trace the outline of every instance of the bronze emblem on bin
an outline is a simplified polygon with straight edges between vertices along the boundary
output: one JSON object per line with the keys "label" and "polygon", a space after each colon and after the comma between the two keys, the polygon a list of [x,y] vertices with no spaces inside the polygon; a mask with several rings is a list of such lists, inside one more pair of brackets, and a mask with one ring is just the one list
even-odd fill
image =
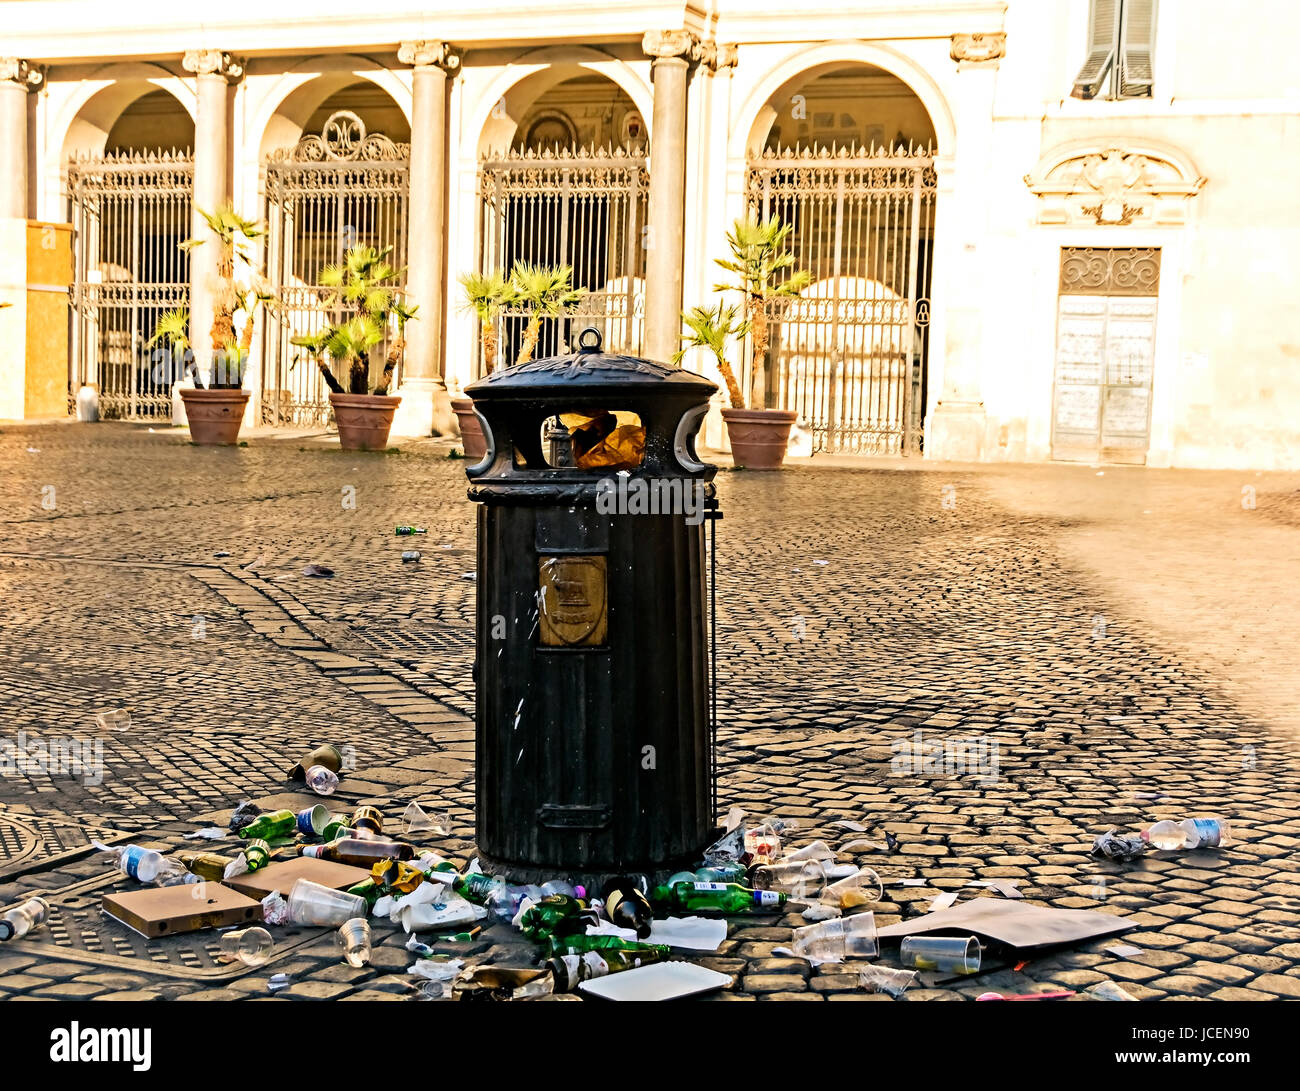
{"label": "bronze emblem on bin", "polygon": [[606,556],[544,556],[539,558],[539,592],[538,601],[540,641],[543,646],[591,646],[604,644],[607,636],[607,579]]}

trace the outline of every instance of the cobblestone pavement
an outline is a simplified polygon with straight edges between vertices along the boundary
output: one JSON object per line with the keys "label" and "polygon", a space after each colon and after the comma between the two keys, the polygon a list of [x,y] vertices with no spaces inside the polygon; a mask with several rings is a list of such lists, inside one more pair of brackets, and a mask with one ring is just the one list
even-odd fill
{"label": "cobblestone pavement", "polygon": [[[1294,668],[1300,475],[1210,474],[1054,465],[978,467],[858,463],[719,475],[720,804],[799,818],[799,840],[858,838],[830,825],[845,818],[900,838],[900,853],[854,856],[886,880],[878,924],[918,914],[942,891],[996,897],[967,883],[1005,877],[1037,904],[1125,913],[1137,927],[1123,939],[1144,952],[1124,959],[1099,941],[959,984],[909,990],[907,1002],[1117,981],[1139,998],[1277,999],[1300,996],[1300,676]],[[416,797],[451,810],[454,836],[431,843],[459,862],[473,854],[472,615],[474,510],[465,497],[464,464],[430,441],[384,455],[346,455],[322,438],[254,437],[247,448],[194,449],[179,432],[63,424],[0,431],[0,739],[72,737],[103,747],[104,779],[8,773],[0,779],[0,904],[41,891],[55,904],[50,929],[0,950],[0,995],[24,997],[266,997],[270,973],[290,973],[289,999],[390,999],[412,996],[402,935],[381,929],[374,964],[358,971],[339,964],[330,935],[279,929],[276,960],[243,974],[217,964],[209,935],[147,942],[100,918],[98,902],[115,880],[87,845],[90,837],[194,848],[188,835],[244,798],[289,806],[315,801],[291,790],[282,770],[323,738],[352,744],[359,770],[342,782],[335,811],[363,799],[395,812]],[[885,1000],[856,990],[854,976],[774,955],[801,918],[734,919],[725,948],[703,961],[737,977],[720,999]],[[1149,856],[1134,864],[1099,863],[1086,854],[1096,832],[1200,812],[1230,817],[1237,842],[1223,851]],[[996,776],[903,770],[919,732],[926,742],[996,746]],[[427,525],[420,565],[402,565],[399,522]],[[475,959],[518,960],[522,949],[494,933],[469,952]],[[129,728],[98,727],[95,712],[129,707]],[[330,581],[300,575],[314,561],[336,570]]]}

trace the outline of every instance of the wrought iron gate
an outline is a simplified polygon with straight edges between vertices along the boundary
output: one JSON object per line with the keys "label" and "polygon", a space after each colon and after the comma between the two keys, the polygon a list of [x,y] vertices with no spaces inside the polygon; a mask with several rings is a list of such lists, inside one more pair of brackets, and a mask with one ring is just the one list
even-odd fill
{"label": "wrought iron gate", "polygon": [[813,437],[814,451],[906,455],[920,451],[924,413],[936,177],[929,152],[900,148],[837,152],[813,149],[769,150],[748,164],[747,206],[764,218],[775,215],[792,227],[789,245],[795,256],[794,268],[810,271],[814,282],[795,299],[774,299],[768,308],[772,327],[765,382],[769,406],[796,410]]}
{"label": "wrought iron gate", "polygon": [[355,244],[392,249],[388,261],[400,271],[406,264],[410,145],[396,143],[381,133],[368,134],[360,117],[349,111],[337,111],[327,119],[320,134],[305,136],[295,147],[275,152],[266,165],[267,269],[277,304],[267,314],[260,402],[262,423],[282,425],[321,425],[329,416],[328,390],[311,358],[289,342],[293,337],[315,333],[337,319],[326,303],[334,290],[319,283],[323,268],[341,262],[346,251]]}
{"label": "wrought iron gate", "polygon": [[[482,162],[480,174],[479,271],[510,270],[516,261],[573,267],[573,283],[588,290],[571,319],[544,321],[535,356],[556,354],[570,339],[570,329],[594,326],[602,331],[607,351],[637,353],[643,343],[645,249],[643,242],[649,179],[646,160],[640,149],[559,149],[514,151]],[[524,309],[505,310],[500,329],[501,363],[514,362],[528,319]],[[481,367],[481,353],[476,352],[476,375]]]}
{"label": "wrought iron gate", "polygon": [[189,258],[179,245],[192,234],[193,160],[188,152],[160,153],[131,152],[71,160],[67,172],[74,251],[69,395],[70,402],[83,382],[98,383],[100,412],[106,418],[171,419],[171,384],[182,377],[184,364],[165,349],[146,347],[159,316],[167,310],[189,306]]}

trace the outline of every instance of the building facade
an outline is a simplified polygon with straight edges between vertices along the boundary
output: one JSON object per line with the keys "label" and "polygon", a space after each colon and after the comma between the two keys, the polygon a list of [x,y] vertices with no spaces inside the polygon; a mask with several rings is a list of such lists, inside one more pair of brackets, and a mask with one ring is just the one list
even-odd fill
{"label": "building facade", "polygon": [[[1300,19],[1283,0],[1248,0],[1229,15],[1209,0],[867,0],[802,7],[787,0],[497,2],[430,4],[383,0],[361,16],[352,4],[229,2],[199,17],[153,2],[20,0],[5,5],[0,43],[0,229],[12,243],[0,275],[0,341],[11,346],[0,373],[0,417],[40,416],[31,388],[50,368],[22,345],[66,288],[29,255],[68,249],[66,348],[55,336],[42,351],[67,353],[68,391],[94,381],[107,415],[168,417],[175,374],[146,343],[160,312],[188,306],[198,360],[213,306],[212,247],[183,252],[177,244],[203,228],[196,211],[229,200],[268,227],[259,257],[277,301],[254,337],[249,424],[323,424],[329,408],[315,371],[289,342],[328,318],[319,272],[357,241],[391,248],[420,319],[408,326],[399,433],[453,429],[447,400],[482,372],[479,322],[459,305],[458,277],[523,261],[568,264],[587,292],[574,319],[546,322],[539,351],[563,350],[586,324],[601,328],[606,345],[666,360],[678,347],[680,309],[714,301],[729,225],[747,212],[782,218],[809,288],[770,307],[774,339],[759,376],[740,348],[735,357],[761,404],[799,410],[803,441],[820,451],[967,460],[1065,460],[1193,467],[1300,467],[1300,213],[1290,169],[1300,165],[1300,87],[1286,41]],[[506,362],[522,337],[523,314],[505,314],[499,333]],[[716,413],[705,428],[710,446],[726,444]],[[709,374],[710,360],[693,352],[686,365]]]}

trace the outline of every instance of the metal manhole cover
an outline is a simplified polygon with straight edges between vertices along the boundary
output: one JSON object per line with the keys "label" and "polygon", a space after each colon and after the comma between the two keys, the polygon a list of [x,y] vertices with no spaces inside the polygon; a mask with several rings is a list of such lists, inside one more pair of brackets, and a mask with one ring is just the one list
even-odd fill
{"label": "metal manhole cover", "polygon": [[119,830],[100,827],[87,827],[61,819],[41,816],[17,816],[0,813],[0,879],[12,878],[15,874],[38,867],[48,867],[66,856],[78,855],[89,847],[92,839],[111,844],[130,836]]}
{"label": "metal manhole cover", "polygon": [[[229,965],[216,960],[220,931],[210,930],[163,938],[147,938],[104,914],[101,909],[102,894],[119,885],[116,873],[83,880],[61,888],[33,889],[24,894],[44,897],[51,907],[45,928],[37,941],[25,940],[22,945],[23,952],[51,959],[190,980],[229,980],[255,971],[240,963]],[[267,967],[322,939],[320,929],[298,935],[293,930],[279,935]]]}

